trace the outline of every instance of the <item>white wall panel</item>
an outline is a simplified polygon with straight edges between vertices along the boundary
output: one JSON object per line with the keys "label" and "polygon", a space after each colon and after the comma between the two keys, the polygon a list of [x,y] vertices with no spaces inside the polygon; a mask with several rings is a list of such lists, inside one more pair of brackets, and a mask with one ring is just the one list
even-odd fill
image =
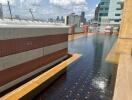
{"label": "white wall panel", "polygon": [[0,28],[0,40],[12,39],[16,38],[20,38],[35,37],[48,35],[52,35],[63,34],[65,33],[68,34],[68,28]]}
{"label": "white wall panel", "polygon": [[21,64],[25,62],[28,62],[29,61],[40,57],[43,56],[43,48],[38,48],[40,49],[31,50],[29,51],[16,54],[7,56],[5,57],[3,57],[0,59],[4,62],[0,62],[4,64],[2,64],[3,66],[4,67],[0,67],[0,70],[3,70],[17,65]]}
{"label": "white wall panel", "polygon": [[60,50],[67,48],[68,48],[68,42],[64,42],[62,43],[61,43],[54,45],[44,47],[44,55],[47,55],[57,51]]}

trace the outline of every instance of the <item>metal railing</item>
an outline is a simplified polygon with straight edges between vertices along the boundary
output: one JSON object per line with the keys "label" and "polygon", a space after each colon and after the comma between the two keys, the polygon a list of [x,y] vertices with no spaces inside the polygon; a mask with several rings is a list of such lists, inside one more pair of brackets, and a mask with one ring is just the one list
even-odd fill
{"label": "metal railing", "polygon": [[[62,21],[61,16],[58,15],[60,14],[56,14],[54,13],[55,14],[47,13],[49,14],[43,13],[42,14],[39,10],[35,11],[34,10],[33,11],[34,7],[32,7],[28,9],[29,8],[25,9],[26,8],[21,9],[17,9],[18,14],[14,13],[13,10],[14,10],[13,7],[17,7],[16,8],[19,6],[17,5],[18,6],[13,5],[12,6],[8,0],[7,0],[7,4],[3,5],[5,4],[0,3],[0,24],[8,24],[12,23],[11,24],[15,23],[19,24],[17,23],[21,24],[19,23],[23,23],[27,24],[25,23],[35,24],[33,23],[37,24],[35,23],[40,24],[63,24],[64,22],[64,17]],[[56,17],[60,16],[59,17],[59,18]],[[6,12],[5,10],[6,7]]]}
{"label": "metal railing", "polygon": [[22,20],[14,19],[13,20],[7,19],[0,19],[0,25],[8,25],[12,24],[23,25],[27,25],[25,24],[32,25],[66,25],[62,22],[51,22],[47,21],[33,20],[35,21],[23,19]]}

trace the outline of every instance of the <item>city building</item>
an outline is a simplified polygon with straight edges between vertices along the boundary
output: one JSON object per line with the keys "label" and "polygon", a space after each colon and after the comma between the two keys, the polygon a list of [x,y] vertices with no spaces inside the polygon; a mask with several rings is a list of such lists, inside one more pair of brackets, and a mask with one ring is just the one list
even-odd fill
{"label": "city building", "polygon": [[98,28],[99,20],[98,22],[100,8],[100,2],[96,7],[94,15],[94,18],[90,20],[90,24],[92,27],[92,32],[98,32]]}
{"label": "city building", "polygon": [[114,32],[117,32],[119,27],[120,27],[120,25],[122,14],[123,6],[123,2],[120,0],[110,0],[109,10],[108,14],[109,22],[109,26],[115,27],[114,28]]}
{"label": "city building", "polygon": [[110,0],[101,0],[99,6],[100,6],[99,9],[98,22],[100,23],[98,24],[100,27],[101,21],[102,16],[103,17],[107,17],[108,16],[109,8]]}
{"label": "city building", "polygon": [[100,3],[99,3],[96,8],[95,10],[94,19],[96,21],[98,21],[98,19],[100,8]]}
{"label": "city building", "polygon": [[122,11],[123,7],[123,3],[122,0],[101,0],[99,4],[96,8],[95,13],[95,22],[97,19],[99,30],[99,32],[104,32],[105,27],[103,26],[109,26],[113,28],[113,32],[118,32],[120,26]]}
{"label": "city building", "polygon": [[64,17],[62,15],[60,21],[64,23]]}
{"label": "city building", "polygon": [[68,25],[75,25],[76,27],[80,27],[81,20],[81,16],[74,14],[76,13],[71,13],[70,15],[66,16],[65,23]]}
{"label": "city building", "polygon": [[81,23],[85,24],[86,23],[85,12],[83,10],[81,13],[81,17],[80,15],[81,19]]}
{"label": "city building", "polygon": [[[98,24],[95,26],[98,26],[98,31],[100,32],[104,32],[104,28],[105,30],[104,26],[106,25],[105,20],[109,18],[107,18],[108,16],[109,8],[110,0],[101,0],[97,7],[96,8],[95,12],[94,23]],[[108,25],[108,20],[107,23]]]}
{"label": "city building", "polygon": [[68,25],[73,26],[74,24],[75,28],[75,33],[79,33],[83,32],[83,25],[87,24],[86,23],[85,12],[81,12],[81,15],[77,15],[74,13],[72,13],[65,17],[65,24]]}
{"label": "city building", "polygon": [[83,11],[82,10],[81,15],[77,15],[74,13],[72,13],[65,17],[65,21],[66,25],[75,25],[76,27],[80,27],[82,25],[86,24],[85,12]]}
{"label": "city building", "polygon": [[1,2],[0,5],[0,19],[3,19],[3,10]]}
{"label": "city building", "polygon": [[54,22],[54,19],[53,18],[49,18],[48,21],[49,22]]}

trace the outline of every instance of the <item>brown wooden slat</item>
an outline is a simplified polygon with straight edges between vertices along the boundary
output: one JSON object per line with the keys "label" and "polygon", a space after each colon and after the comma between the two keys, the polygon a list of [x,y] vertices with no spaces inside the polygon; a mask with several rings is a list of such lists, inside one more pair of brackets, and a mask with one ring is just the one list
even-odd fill
{"label": "brown wooden slat", "polygon": [[46,65],[58,59],[59,58],[64,56],[67,55],[68,49],[66,48],[67,49],[60,50],[56,52],[46,56],[41,57],[37,59],[27,62],[24,63],[13,67],[7,69],[2,71],[0,71],[0,77],[1,75],[0,80],[0,86],[1,86],[20,77],[22,77],[22,76],[27,74],[33,71]]}
{"label": "brown wooden slat", "polygon": [[44,47],[47,46],[57,44],[63,42],[68,41],[68,34],[61,34],[57,35],[52,35],[37,37],[24,38],[14,39],[4,40],[0,40],[0,57],[9,56],[7,55],[15,54],[31,50]]}

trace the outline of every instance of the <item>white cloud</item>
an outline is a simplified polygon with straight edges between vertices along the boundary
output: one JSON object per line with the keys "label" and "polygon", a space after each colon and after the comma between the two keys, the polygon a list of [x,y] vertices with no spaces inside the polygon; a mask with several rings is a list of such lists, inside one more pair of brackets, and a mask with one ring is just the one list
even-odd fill
{"label": "white cloud", "polygon": [[[91,19],[89,18],[93,18],[94,14],[94,9],[90,9],[88,6],[88,2],[85,0],[49,0],[49,3],[53,5],[58,6],[60,8],[60,12],[61,10],[67,8],[65,9],[70,9],[70,10],[66,12],[66,10],[61,12],[61,14],[67,15],[72,12],[74,12],[79,15],[80,15],[81,11],[85,11],[86,15],[86,18]],[[58,15],[60,13],[59,11]]]}
{"label": "white cloud", "polygon": [[36,5],[40,3],[42,1],[40,0],[20,0],[20,3],[25,6],[30,6],[34,4],[36,4]]}
{"label": "white cloud", "polygon": [[12,4],[16,1],[14,0],[0,0],[0,4],[1,3],[5,5],[7,4],[7,1],[10,1],[10,4]]}
{"label": "white cloud", "polygon": [[90,9],[88,10],[90,11],[86,12],[86,18],[90,19],[94,17],[95,9]]}
{"label": "white cloud", "polygon": [[[94,11],[95,10],[90,9],[88,6],[88,4],[86,0],[48,0],[48,2],[45,0],[9,0],[12,5],[11,7],[12,7],[13,14],[16,15],[25,16],[29,16],[29,17],[31,16],[29,12],[29,8],[31,8],[36,18],[38,16],[44,19],[46,17],[58,16],[67,15],[72,12],[74,12],[79,15],[81,11],[85,11],[86,13],[86,18],[90,18],[93,17]],[[7,4],[7,0],[0,0],[0,3],[3,3],[5,5]],[[8,8],[6,7],[7,9],[3,12],[8,15],[9,15]]]}
{"label": "white cloud", "polygon": [[86,0],[49,0],[50,3],[54,5],[63,6],[65,6],[73,4],[79,5],[80,4],[85,4],[86,2]]}
{"label": "white cloud", "polygon": [[90,18],[95,16],[93,15],[95,14],[90,13],[92,14],[86,14],[86,17],[90,17]]}
{"label": "white cloud", "polygon": [[62,12],[60,13],[66,13],[63,15],[66,15],[73,12],[77,14],[80,14],[82,10],[83,11],[88,12],[89,10],[88,6],[87,5],[87,1],[85,0],[49,0],[49,2],[51,5],[55,5],[53,6],[60,9],[57,9]]}
{"label": "white cloud", "polygon": [[33,3],[37,4],[40,3],[41,0],[20,0],[21,3]]}

